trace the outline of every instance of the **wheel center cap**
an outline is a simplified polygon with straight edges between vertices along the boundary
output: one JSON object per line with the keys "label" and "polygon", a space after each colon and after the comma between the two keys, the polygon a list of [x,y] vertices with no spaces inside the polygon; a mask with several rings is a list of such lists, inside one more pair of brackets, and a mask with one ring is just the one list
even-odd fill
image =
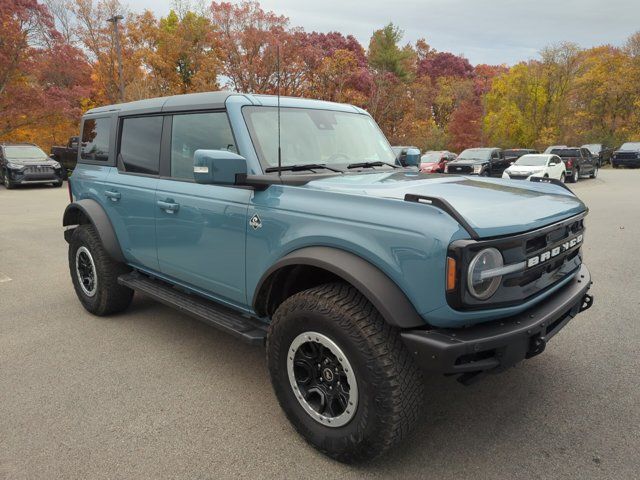
{"label": "wheel center cap", "polygon": [[328,382],[332,382],[334,378],[334,374],[329,368],[325,368],[323,371],[323,375],[324,379]]}

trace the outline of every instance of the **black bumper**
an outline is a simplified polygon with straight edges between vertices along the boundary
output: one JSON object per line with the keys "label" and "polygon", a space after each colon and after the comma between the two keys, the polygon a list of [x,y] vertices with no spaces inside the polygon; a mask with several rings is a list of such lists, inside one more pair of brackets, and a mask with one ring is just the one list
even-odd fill
{"label": "black bumper", "polygon": [[640,167],[640,159],[612,159],[611,163],[616,166],[627,167],[631,167],[636,168]]}
{"label": "black bumper", "polygon": [[542,353],[548,340],[564,327],[568,322],[580,312],[589,308],[594,300],[587,292],[592,284],[589,270],[583,265],[572,281],[546,300],[519,315],[466,328],[454,329],[410,330],[401,333],[401,338],[414,356],[417,363],[423,370],[451,374],[497,373],[506,369],[525,359]]}

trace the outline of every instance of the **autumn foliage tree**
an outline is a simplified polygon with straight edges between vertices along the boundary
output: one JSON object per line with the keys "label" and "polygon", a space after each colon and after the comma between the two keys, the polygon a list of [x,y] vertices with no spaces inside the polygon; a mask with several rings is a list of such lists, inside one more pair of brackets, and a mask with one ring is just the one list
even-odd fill
{"label": "autumn foliage tree", "polygon": [[402,29],[390,23],[374,31],[366,48],[353,36],[337,32],[308,32],[291,24],[287,17],[265,9],[256,1],[202,3],[196,8],[187,0],[178,1],[164,17],[148,11],[130,12],[120,0],[0,0],[0,140],[31,140],[46,147],[76,133],[80,114],[92,106],[120,102],[118,63],[114,26],[106,20],[118,14],[124,17],[119,26],[125,102],[159,96],[226,89],[250,93],[275,94],[279,83],[281,94],[350,103],[368,110],[393,144],[459,151],[471,146],[544,147],[550,144],[600,142],[614,144],[640,138],[640,31],[630,37],[624,46],[607,45],[583,49],[569,42],[545,47],[537,58],[508,67],[504,65],[473,65],[461,55],[433,49],[425,39],[406,44]]}

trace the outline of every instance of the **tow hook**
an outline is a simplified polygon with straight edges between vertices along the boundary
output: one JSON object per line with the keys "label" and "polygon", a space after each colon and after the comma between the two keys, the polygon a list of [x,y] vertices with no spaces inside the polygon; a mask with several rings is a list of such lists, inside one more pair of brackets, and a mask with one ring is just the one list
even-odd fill
{"label": "tow hook", "polygon": [[588,310],[593,304],[593,296],[589,294],[585,294],[582,300],[582,302],[580,308],[580,312],[582,312]]}
{"label": "tow hook", "polygon": [[530,343],[528,352],[526,353],[525,358],[531,358],[542,353],[545,350],[547,342],[546,338],[540,335],[536,335],[530,339]]}

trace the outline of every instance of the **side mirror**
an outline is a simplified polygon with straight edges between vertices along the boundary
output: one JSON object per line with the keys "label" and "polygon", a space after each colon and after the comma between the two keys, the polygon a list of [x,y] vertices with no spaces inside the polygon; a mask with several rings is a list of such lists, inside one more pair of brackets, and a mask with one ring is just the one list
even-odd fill
{"label": "side mirror", "polygon": [[194,154],[194,160],[193,164],[194,178],[197,183],[204,184],[236,185],[236,175],[247,175],[247,163],[245,158],[232,152],[224,150],[196,150]]}
{"label": "side mirror", "polygon": [[406,154],[404,158],[404,166],[418,166],[420,162],[421,154],[419,149],[410,148],[406,150]]}

